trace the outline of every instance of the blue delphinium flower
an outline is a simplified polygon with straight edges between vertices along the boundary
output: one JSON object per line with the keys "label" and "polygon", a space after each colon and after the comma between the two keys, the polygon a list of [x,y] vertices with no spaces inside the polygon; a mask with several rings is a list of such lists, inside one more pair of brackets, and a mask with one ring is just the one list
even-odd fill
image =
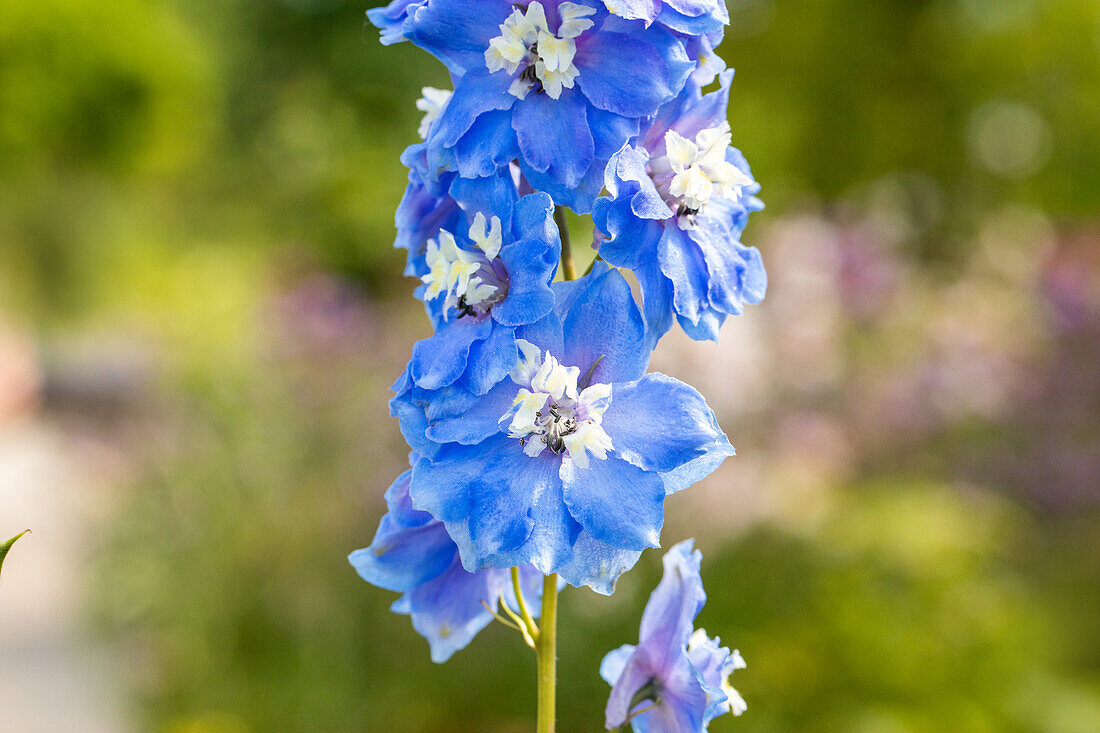
{"label": "blue delphinium flower", "polygon": [[415,344],[408,368],[409,379],[421,389],[438,390],[457,384],[480,396],[506,377],[518,359],[515,328],[540,320],[554,308],[554,296],[551,286],[560,258],[561,245],[550,198],[545,193],[533,193],[517,201],[510,217],[501,209],[508,228],[497,214],[488,217],[479,210],[455,232],[441,229],[436,238],[427,242],[424,263],[427,269],[417,294],[424,300],[435,327],[434,335]]}
{"label": "blue delphinium flower", "polygon": [[416,505],[442,520],[458,545],[466,568],[531,564],[546,574],[557,572],[572,585],[587,585],[609,594],[619,573],[632,566],[643,549],[658,546],[665,495],[682,489],[712,472],[733,450],[700,393],[687,385],[661,374],[644,374],[649,356],[641,314],[622,275],[599,262],[590,274],[578,281],[555,283],[556,310],[540,322],[516,329],[520,354],[508,378],[480,398],[458,387],[432,392],[418,388],[407,377],[399,381],[391,406],[411,444],[425,456],[414,466],[411,494]]}
{"label": "blue delphinium flower", "polygon": [[588,212],[601,187],[605,162],[625,143],[639,133],[641,121],[654,115],[660,106],[676,96],[695,67],[682,38],[665,27],[613,16],[596,0],[576,2],[545,0],[520,4],[501,0],[430,0],[403,22],[403,34],[447,64],[455,84],[454,95],[440,114],[427,139],[427,160],[432,170],[480,171],[481,176],[515,159],[530,185],[577,211]]}
{"label": "blue delphinium flower", "polygon": [[651,344],[670,329],[674,317],[691,338],[717,340],[720,326],[728,315],[740,315],[746,304],[758,304],[765,295],[767,280],[759,250],[739,242],[750,213],[764,207],[755,194],[760,190],[740,152],[730,146],[731,134],[725,117],[732,72],[722,73],[720,89],[704,95],[693,81],[675,101],[664,107],[637,146],[625,146],[612,159],[607,167],[605,185],[611,196],[598,200],[592,217],[607,238],[597,243],[600,255],[610,263],[632,269],[642,286],[645,313]]}
{"label": "blue delphinium flower", "polygon": [[[504,230],[511,231],[512,213],[519,196],[517,185],[519,178],[518,168],[512,165],[464,177],[452,172],[429,173],[424,143],[420,142],[408,147],[402,155],[402,161],[409,169],[408,184],[395,215],[395,223],[398,233],[394,246],[408,250],[405,275],[420,278],[430,271],[426,263],[427,243],[437,238],[442,230],[456,232],[478,212],[487,217],[498,216]],[[416,105],[424,114],[419,129],[420,137],[424,138],[452,95],[449,91],[426,87]]]}
{"label": "blue delphinium flower", "polygon": [[[415,629],[430,642],[432,661],[441,663],[468,644],[494,618],[489,609],[497,609],[499,602],[507,603],[513,610],[518,610],[509,569],[485,569],[470,573],[462,567],[456,546],[442,524],[425,512],[414,509],[408,494],[411,469],[398,477],[385,495],[389,512],[384,515],[370,546],[350,553],[349,560],[361,577],[374,585],[404,594],[392,606],[393,612],[410,615]],[[521,587],[526,599],[535,602],[531,612],[537,613],[543,576],[531,567],[521,567],[520,571]]]}
{"label": "blue delphinium flower", "polygon": [[689,539],[672,547],[663,559],[664,575],[643,612],[637,646],[626,645],[605,655],[599,673],[613,687],[606,710],[606,727],[611,730],[630,724],[636,733],[703,733],[714,718],[727,712],[740,715],[746,708],[743,698],[727,683],[730,673],[745,666],[740,654],[720,646],[720,640],[708,638],[704,629],[694,630],[694,620],[706,601],[700,574],[701,554]]}

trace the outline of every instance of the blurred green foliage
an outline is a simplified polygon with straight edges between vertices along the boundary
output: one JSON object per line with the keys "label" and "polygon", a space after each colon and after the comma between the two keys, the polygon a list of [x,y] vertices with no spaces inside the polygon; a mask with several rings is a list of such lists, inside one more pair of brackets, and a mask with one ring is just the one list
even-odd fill
{"label": "blurred green foliage", "polygon": [[[386,611],[394,595],[363,585],[342,558],[370,540],[386,483],[402,469],[403,443],[385,410],[386,389],[423,322],[403,299],[404,315],[366,311],[364,331],[335,337],[351,349],[296,353],[304,326],[270,300],[304,272],[332,271],[373,304],[407,297],[401,254],[392,250],[392,216],[405,184],[398,154],[415,136],[419,87],[447,85],[441,66],[408,44],[380,47],[360,5],[342,0],[113,0],[0,0],[0,311],[27,318],[44,337],[106,328],[137,332],[163,347],[161,387],[125,439],[139,470],[100,553],[93,596],[98,631],[120,646],[142,729],[175,733],[241,733],[253,731],[520,731],[530,729],[534,661],[513,633],[494,626],[444,667],[433,666],[407,620]],[[1069,733],[1100,731],[1100,639],[1096,516],[1038,517],[986,487],[961,493],[934,470],[913,476],[870,465],[814,522],[764,524],[736,537],[700,537],[710,601],[699,620],[743,651],[750,666],[734,680],[751,705],[745,718],[715,722],[715,731],[1003,731]],[[1008,203],[1037,207],[1054,221],[1088,221],[1100,210],[1100,7],[1092,0],[729,0],[733,22],[722,52],[738,71],[730,112],[736,142],[751,160],[769,206],[762,220],[817,206],[882,211],[904,218],[911,253],[939,265],[974,247],[973,232]],[[596,672],[604,651],[635,640],[639,611],[658,577],[658,557],[650,552],[611,599],[571,590],[562,600],[561,731],[599,730],[607,690]]]}

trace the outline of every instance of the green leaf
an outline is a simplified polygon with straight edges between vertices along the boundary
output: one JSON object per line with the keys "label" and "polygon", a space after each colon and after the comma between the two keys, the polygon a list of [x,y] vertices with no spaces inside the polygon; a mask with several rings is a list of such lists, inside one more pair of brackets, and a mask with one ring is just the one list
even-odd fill
{"label": "green leaf", "polygon": [[30,530],[25,530],[2,544],[0,544],[0,569],[2,569],[3,562],[9,551],[16,541],[20,539],[24,535],[30,532]]}

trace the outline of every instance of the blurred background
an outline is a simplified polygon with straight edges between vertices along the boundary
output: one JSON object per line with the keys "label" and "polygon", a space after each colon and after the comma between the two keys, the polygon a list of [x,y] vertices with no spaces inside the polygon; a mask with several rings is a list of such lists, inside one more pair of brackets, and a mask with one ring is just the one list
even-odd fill
{"label": "blurred background", "polygon": [[[0,0],[0,540],[32,527],[8,557],[0,587],[0,729],[36,733],[171,733],[527,731],[533,723],[534,659],[513,632],[493,626],[443,667],[430,664],[426,643],[387,608],[396,596],[360,582],[344,556],[369,542],[406,450],[386,406],[389,385],[428,326],[393,244],[392,216],[405,184],[398,153],[415,138],[419,87],[447,85],[441,66],[408,44],[383,49],[360,4],[343,0]],[[1100,8],[1094,0],[728,0],[733,21],[720,52],[737,71],[730,113],[735,142],[750,159],[768,205],[745,235],[763,251],[772,281],[765,304],[726,324],[719,347],[669,335],[652,364],[705,393],[740,453],[707,481],[669,500],[665,544],[696,536],[710,600],[698,621],[743,653],[750,667],[733,678],[750,705],[745,717],[715,721],[712,731],[1007,732],[1092,733],[1100,729]],[[659,553],[649,552],[610,599],[571,589],[562,599],[560,730],[600,731],[607,688],[596,672],[605,651],[636,639],[639,612],[659,576]],[[584,261],[589,230],[578,217],[572,234]]]}

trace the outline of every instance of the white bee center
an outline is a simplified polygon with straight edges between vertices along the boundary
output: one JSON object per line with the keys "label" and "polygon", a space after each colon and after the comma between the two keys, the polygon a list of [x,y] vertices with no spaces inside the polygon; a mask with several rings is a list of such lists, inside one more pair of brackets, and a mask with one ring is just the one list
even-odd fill
{"label": "white bee center", "polygon": [[422,140],[426,139],[431,126],[440,115],[452,96],[453,92],[432,87],[422,87],[422,96],[416,103],[416,108],[424,113],[418,128],[418,134]]}
{"label": "white bee center", "polygon": [[744,187],[753,183],[752,178],[726,160],[726,153],[732,139],[731,130],[727,121],[718,126],[700,131],[692,142],[671,129],[665,135],[666,155],[652,161],[649,167],[652,178],[665,199],[679,216],[692,215],[703,209],[713,197],[736,197]]}
{"label": "white bee center", "polygon": [[494,215],[488,223],[483,213],[478,212],[469,231],[469,237],[477,249],[469,250],[460,247],[451,233],[441,229],[438,239],[429,240],[427,244],[426,261],[430,271],[420,279],[427,287],[424,294],[425,300],[431,300],[445,293],[445,318],[452,308],[461,312],[459,316],[485,313],[506,295],[506,281],[498,257],[502,244],[501,221]]}
{"label": "white bee center", "polygon": [[573,62],[576,52],[575,38],[594,25],[587,17],[596,13],[596,9],[569,2],[561,3],[558,8],[561,19],[557,32],[552,32],[548,25],[543,5],[537,1],[530,3],[525,13],[516,8],[500,27],[500,35],[490,40],[489,47],[485,52],[486,65],[491,73],[502,71],[516,77],[508,92],[523,100],[532,89],[540,88],[553,99],[558,99],[564,88],[572,88],[579,71]]}
{"label": "white bee center", "polygon": [[520,439],[526,454],[534,458],[548,449],[555,454],[566,453],[579,468],[588,468],[590,455],[603,460],[614,446],[602,426],[602,416],[611,403],[611,384],[591,384],[578,392],[579,368],[562,366],[556,358],[523,339],[518,339],[519,361],[510,376],[520,388],[511,408],[500,419],[501,424],[508,423],[509,437]]}

